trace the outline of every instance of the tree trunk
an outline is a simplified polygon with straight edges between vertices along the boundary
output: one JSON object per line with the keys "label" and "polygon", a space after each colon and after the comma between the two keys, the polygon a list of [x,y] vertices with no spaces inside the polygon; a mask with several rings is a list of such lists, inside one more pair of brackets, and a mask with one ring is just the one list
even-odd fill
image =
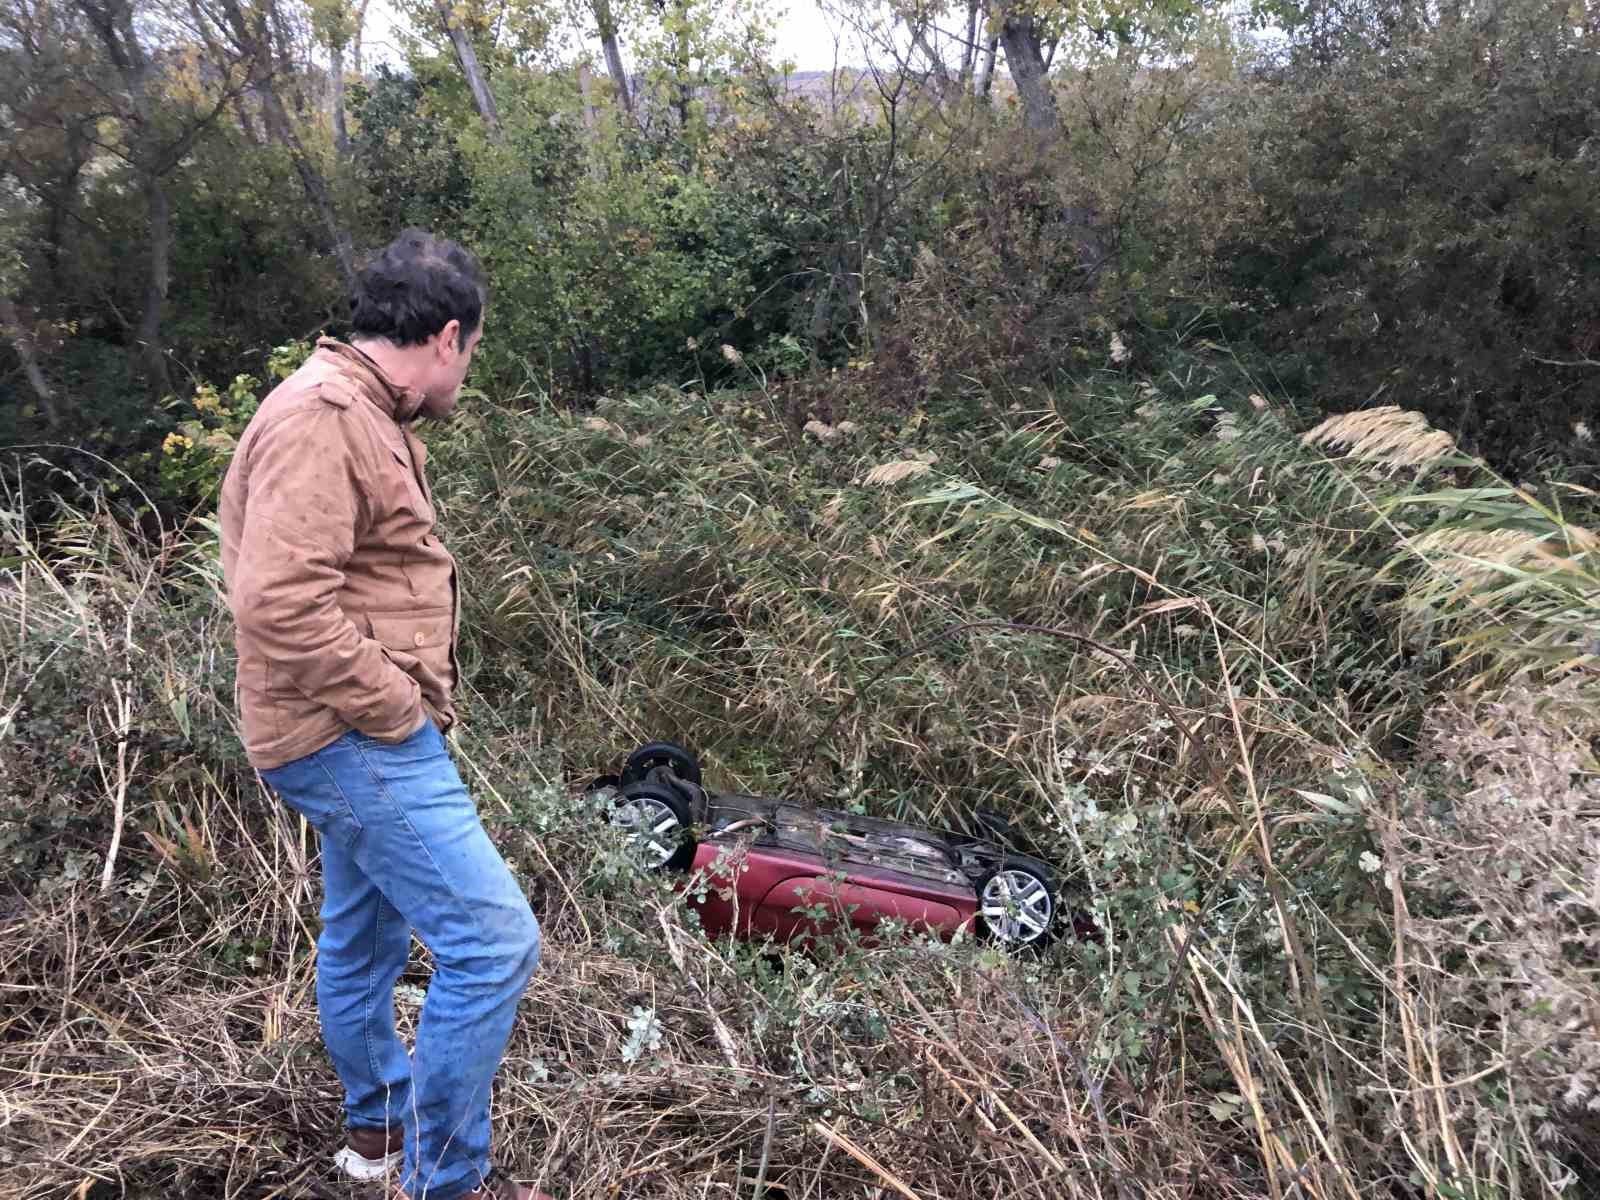
{"label": "tree trunk", "polygon": [[592,75],[587,63],[580,61],[577,66],[577,79],[581,102],[583,123],[588,141],[592,142],[597,135],[598,115],[592,96]]}
{"label": "tree trunk", "polygon": [[344,48],[342,44],[330,47],[331,93],[332,122],[336,155],[341,162],[349,158],[349,140],[346,122],[345,103],[346,87],[344,69]]}
{"label": "tree trunk", "polygon": [[263,18],[260,29],[271,67],[271,80],[282,81],[282,87],[277,89],[280,97],[286,94],[296,116],[304,119],[315,104],[308,104],[305,83],[311,77],[309,57],[304,63],[293,58],[295,39],[284,16],[284,8],[275,0],[259,0]]}
{"label": "tree trunk", "polygon": [[982,5],[980,0],[969,0],[968,7],[965,42],[963,47],[959,81],[961,90],[964,94],[971,86],[977,55],[977,45],[976,40],[979,17]]}
{"label": "tree trunk", "polygon": [[128,111],[120,115],[131,128],[130,158],[146,201],[149,253],[144,301],[136,333],[135,356],[142,362],[154,391],[163,395],[170,391],[170,381],[161,332],[164,305],[169,288],[172,229],[170,203],[161,180],[175,162],[168,147],[162,146],[153,113],[151,71],[134,23],[132,4],[119,0],[77,0],[78,6],[95,29],[127,92]]}
{"label": "tree trunk", "polygon": [[948,98],[951,90],[951,82],[943,57],[927,39],[925,26],[917,19],[906,24],[911,36],[913,47],[922,51],[929,61],[930,67],[941,102]]}
{"label": "tree trunk", "polygon": [[243,136],[250,145],[256,147],[263,145],[263,139],[257,129],[255,121],[250,112],[245,94],[234,97],[232,106]]}
{"label": "tree trunk", "polygon": [[634,102],[622,57],[616,22],[612,15],[609,0],[592,0],[593,10],[607,65],[607,69],[624,110],[632,117],[634,113]]}
{"label": "tree trunk", "polygon": [[603,169],[598,150],[598,112],[593,100],[592,77],[587,63],[580,61],[577,67],[577,78],[581,102],[585,146],[589,172],[592,178],[602,179]]}
{"label": "tree trunk", "polygon": [[355,76],[359,79],[363,77],[363,38],[364,22],[369,0],[359,0],[355,13],[354,26],[351,36],[352,42],[352,70]]}
{"label": "tree trunk", "polygon": [[1008,7],[1001,9],[1004,18],[1000,38],[1005,51],[1007,64],[1023,106],[1025,128],[1050,137],[1059,132],[1059,120],[1054,97],[1050,89],[1037,28],[1033,16],[1017,14]]}
{"label": "tree trunk", "polygon": [[612,79],[623,107],[630,116],[634,115],[634,101],[630,85],[620,51],[620,42],[614,33],[604,38],[603,47],[607,63],[608,73]]}
{"label": "tree trunk", "polygon": [[38,363],[37,350],[31,331],[20,316],[12,300],[0,294],[0,328],[10,335],[27,379],[44,413],[48,427],[53,431],[60,429],[61,421],[54,394],[47,382]]}
{"label": "tree trunk", "polygon": [[999,40],[998,36],[992,36],[988,39],[980,68],[976,88],[978,97],[986,102],[990,97]]}
{"label": "tree trunk", "polygon": [[267,83],[262,90],[263,111],[270,134],[288,150],[308,199],[320,217],[327,231],[331,246],[347,284],[353,286],[356,278],[353,249],[349,238],[342,228],[326,181],[295,132],[288,114],[275,90]]}
{"label": "tree trunk", "polygon": [[221,7],[225,26],[241,59],[248,64],[249,79],[261,105],[262,120],[267,136],[288,150],[308,200],[325,225],[330,245],[348,285],[355,281],[354,252],[348,237],[341,227],[328,185],[296,133],[289,114],[273,81],[279,57],[275,43],[275,30],[282,29],[273,8],[254,7],[247,14],[238,0],[222,0]]}
{"label": "tree trunk", "polygon": [[60,259],[65,246],[67,222],[72,213],[81,174],[88,161],[87,142],[76,135],[81,132],[75,124],[70,130],[69,161],[49,196],[45,248],[46,263],[49,269],[52,285],[60,286]]}
{"label": "tree trunk", "polygon": [[830,309],[838,275],[842,270],[842,264],[836,259],[826,278],[826,282],[818,288],[814,298],[809,327],[809,340],[812,347],[814,358],[817,349],[823,346],[828,334],[831,321]]}
{"label": "tree trunk", "polygon": [[457,61],[468,84],[481,117],[493,138],[498,140],[501,128],[495,101],[479,63],[468,33],[453,19],[449,0],[438,0],[436,10],[451,40]]}
{"label": "tree trunk", "polygon": [[147,173],[144,188],[147,210],[149,257],[145,294],[137,335],[138,348],[151,382],[155,389],[163,395],[170,391],[170,380],[161,333],[164,305],[169,289],[172,229],[169,199],[159,178]]}
{"label": "tree trunk", "polygon": [[[687,25],[686,3],[679,3],[678,8],[679,29],[676,36],[675,70],[676,76],[676,103],[680,130],[686,131],[689,123],[694,87],[690,77],[691,63],[690,40]],[[688,149],[692,155],[693,149],[692,144]]]}

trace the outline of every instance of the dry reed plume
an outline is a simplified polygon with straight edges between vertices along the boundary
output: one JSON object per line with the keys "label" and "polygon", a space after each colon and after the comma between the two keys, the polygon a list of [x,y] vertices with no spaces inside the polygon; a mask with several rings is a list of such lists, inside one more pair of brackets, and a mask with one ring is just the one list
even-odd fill
{"label": "dry reed plume", "polygon": [[1345,448],[1355,458],[1385,466],[1421,468],[1431,465],[1456,452],[1455,440],[1446,432],[1432,429],[1420,414],[1391,405],[1356,411],[1329,417],[1301,436],[1305,445]]}

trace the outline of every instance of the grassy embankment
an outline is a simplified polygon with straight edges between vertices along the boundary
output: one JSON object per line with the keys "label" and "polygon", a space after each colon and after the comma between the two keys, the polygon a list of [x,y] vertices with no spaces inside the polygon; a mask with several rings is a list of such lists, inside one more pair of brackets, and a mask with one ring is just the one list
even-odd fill
{"label": "grassy embankment", "polygon": [[[546,956],[518,1026],[497,1098],[506,1161],[569,1196],[1179,1196],[1538,1195],[1599,1177],[1583,1151],[1600,1055],[1595,1026],[1596,813],[1582,631],[1594,613],[1593,538],[1576,522],[1450,458],[1448,442],[1400,414],[1369,416],[1308,447],[1292,414],[1254,394],[1209,393],[1191,377],[1105,378],[1062,392],[905,411],[839,404],[852,420],[796,432],[778,421],[783,394],[658,392],[571,414],[477,404],[434,443],[436,488],[470,596],[462,770],[546,922]],[[230,725],[229,635],[210,535],[202,520],[150,545],[93,512],[43,531],[6,516],[0,680],[5,811],[0,841],[17,894],[0,909],[0,1194],[24,1196],[326,1197],[339,1100],[315,1028],[315,839],[273,807],[242,766]],[[714,780],[960,827],[979,806],[1010,810],[1029,849],[1065,866],[1104,933],[1033,962],[897,939],[772,966],[753,949],[706,943],[661,888],[640,884],[575,795],[584,780],[653,736],[697,746]],[[412,1022],[428,968],[421,949],[398,1008]]]}

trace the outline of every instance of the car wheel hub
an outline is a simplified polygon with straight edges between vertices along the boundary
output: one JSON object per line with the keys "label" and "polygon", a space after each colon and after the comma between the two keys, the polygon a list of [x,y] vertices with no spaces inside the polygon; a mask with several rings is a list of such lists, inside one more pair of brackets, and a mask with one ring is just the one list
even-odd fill
{"label": "car wheel hub", "polygon": [[985,886],[982,896],[981,912],[986,925],[997,940],[1013,943],[1029,943],[1041,937],[1049,927],[1054,907],[1048,888],[1036,877],[1024,871],[1008,870],[995,875]]}
{"label": "car wheel hub", "polygon": [[647,867],[656,868],[665,864],[676,853],[681,825],[677,817],[666,804],[648,797],[632,797],[619,801],[609,817],[612,826],[626,832],[626,841],[632,851],[639,855]]}

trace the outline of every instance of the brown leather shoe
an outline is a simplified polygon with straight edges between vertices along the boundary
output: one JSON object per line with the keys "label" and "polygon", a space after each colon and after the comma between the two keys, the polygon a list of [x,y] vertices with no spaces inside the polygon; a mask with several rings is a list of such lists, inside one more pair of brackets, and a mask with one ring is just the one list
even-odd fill
{"label": "brown leather shoe", "polygon": [[390,1128],[350,1128],[347,1132],[347,1144],[335,1156],[335,1164],[348,1178],[364,1182],[377,1180],[400,1168],[403,1162],[404,1136],[403,1128],[395,1126]]}

